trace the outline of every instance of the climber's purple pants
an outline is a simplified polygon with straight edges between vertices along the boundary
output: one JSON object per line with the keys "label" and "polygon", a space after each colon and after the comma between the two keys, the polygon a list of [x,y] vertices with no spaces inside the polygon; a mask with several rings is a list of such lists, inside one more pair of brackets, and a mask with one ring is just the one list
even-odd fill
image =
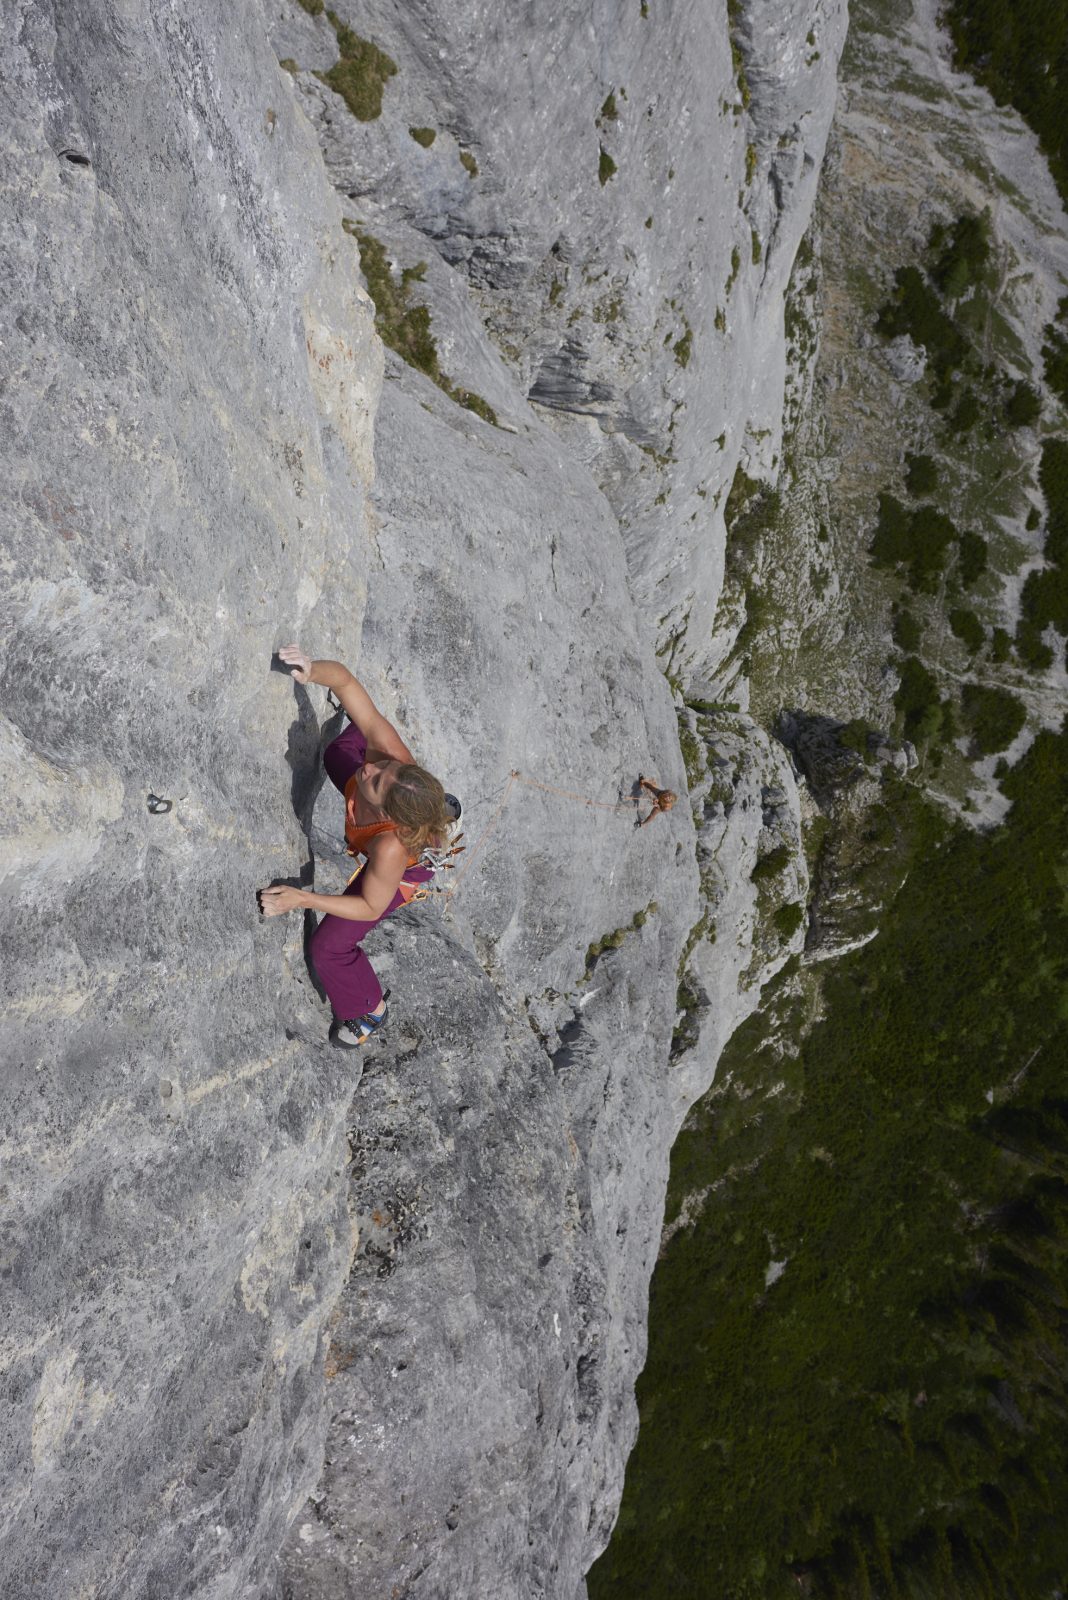
{"label": "climber's purple pants", "polygon": [[[382,999],[382,989],[368,958],[361,948],[361,941],[371,929],[405,903],[399,889],[382,917],[369,921],[354,921],[331,915],[323,915],[309,945],[313,965],[337,1017],[343,1021],[353,1020],[377,1009]],[[366,740],[357,726],[350,722],[341,735],[328,746],[324,754],[325,771],[336,787],[343,792],[347,782],[364,762],[367,750]],[[411,881],[432,877],[426,869],[414,868],[407,875]],[[344,890],[346,895],[360,894],[359,877]]]}

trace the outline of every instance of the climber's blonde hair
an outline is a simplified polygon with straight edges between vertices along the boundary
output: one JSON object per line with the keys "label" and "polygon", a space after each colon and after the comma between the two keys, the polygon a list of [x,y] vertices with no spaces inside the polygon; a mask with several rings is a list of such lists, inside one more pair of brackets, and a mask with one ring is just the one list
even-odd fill
{"label": "climber's blonde hair", "polygon": [[445,791],[437,778],[416,764],[400,764],[393,783],[382,798],[381,806],[386,815],[397,824],[397,834],[411,855],[418,855],[425,847],[438,848],[446,844],[455,821],[446,803]]}

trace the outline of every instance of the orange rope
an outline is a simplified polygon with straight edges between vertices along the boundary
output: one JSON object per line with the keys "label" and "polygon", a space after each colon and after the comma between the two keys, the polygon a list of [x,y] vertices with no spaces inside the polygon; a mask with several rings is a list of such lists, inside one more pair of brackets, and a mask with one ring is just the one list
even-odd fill
{"label": "orange rope", "polygon": [[640,797],[632,797],[629,801],[614,803],[600,802],[575,792],[544,783],[526,776],[517,769],[512,769],[499,804],[490,820],[468,853],[467,860],[447,889],[442,890],[447,905],[470,869],[483,846],[494,830],[506,806],[513,786],[518,782],[547,792],[578,801],[588,807],[620,812],[636,808],[640,802]]}
{"label": "orange rope", "polygon": [[451,899],[476,858],[486,840],[490,835],[504,810],[517,775],[514,771],[510,775],[500,802],[490,821],[468,853],[468,858],[460,870],[456,878],[444,892],[447,904]]}
{"label": "orange rope", "polygon": [[529,786],[579,801],[588,807],[604,809],[618,812],[632,809],[640,803],[638,797],[631,797],[628,801],[613,803],[596,801],[580,794],[535,780],[513,769],[512,778]]}

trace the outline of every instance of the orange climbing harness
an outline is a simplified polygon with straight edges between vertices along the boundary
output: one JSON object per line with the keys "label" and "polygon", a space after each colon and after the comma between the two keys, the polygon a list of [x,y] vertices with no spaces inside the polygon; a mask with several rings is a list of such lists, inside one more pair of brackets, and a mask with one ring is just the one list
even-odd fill
{"label": "orange climbing harness", "polygon": [[[347,849],[350,854],[364,858],[349,879],[347,887],[355,881],[363,870],[368,858],[367,847],[372,838],[384,832],[396,832],[398,824],[389,818],[361,825],[355,822],[355,774],[346,786],[346,818],[345,829]],[[448,850],[425,849],[419,856],[409,856],[408,867],[423,866],[436,871],[453,866],[449,858],[463,852],[466,847],[460,844],[461,834]],[[431,892],[431,886],[428,882],[403,878],[398,886],[404,904],[426,900]]]}

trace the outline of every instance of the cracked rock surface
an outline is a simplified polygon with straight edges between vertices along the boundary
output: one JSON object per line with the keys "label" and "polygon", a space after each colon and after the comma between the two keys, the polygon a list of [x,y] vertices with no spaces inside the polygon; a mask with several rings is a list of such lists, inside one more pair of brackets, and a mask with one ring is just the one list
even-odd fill
{"label": "cracked rock surface", "polygon": [[[651,19],[605,0],[591,19],[375,0],[338,16],[396,58],[379,119],[360,124],[317,76],[337,59],[336,30],[287,0],[209,8],[184,0],[135,16],[116,0],[64,6],[13,0],[2,18],[5,184],[0,236],[4,467],[0,761],[16,806],[4,813],[3,1277],[6,1303],[0,1358],[5,1486],[0,1576],[13,1593],[100,1597],[577,1596],[613,1522],[636,1424],[634,1399],[671,1142],[725,1040],[787,949],[769,938],[749,875],[758,856],[782,849],[791,892],[804,893],[793,769],[744,714],[705,730],[708,781],[690,796],[678,729],[684,683],[731,648],[712,628],[723,568],[723,503],[736,467],[778,451],[783,387],[782,292],[813,201],[845,19],[839,3],[745,4],[735,38],[689,3]],[[368,944],[393,991],[391,1028],[362,1063],[325,1048],[327,1016],[304,967],[298,921],[259,922],[253,891],[273,877],[342,886],[338,800],[317,767],[331,709],[269,668],[272,650],[295,637],[314,654],[346,659],[464,805],[469,852],[452,894],[398,916]],[[399,270],[418,266],[443,373],[493,407],[496,427],[381,346],[351,227],[375,235]],[[639,832],[633,804],[639,771],[679,791],[676,810]],[[679,1043],[680,975],[696,985],[696,1031]]]}
{"label": "cracked rock surface", "polygon": [[2,1245],[0,1590],[16,1596],[245,1596],[259,1586],[294,1503],[314,1485],[322,1452],[321,1392],[327,1318],[347,1273],[354,1243],[344,1178],[349,1069],[328,1055],[303,977],[297,926],[258,926],[253,891],[273,875],[297,875],[308,854],[292,806],[311,759],[287,680],[268,672],[272,649],[315,614],[325,635],[359,620],[365,584],[361,543],[381,357],[363,289],[338,252],[339,212],[306,123],[276,90],[277,69],[256,11],[239,7],[225,27],[210,8],[182,3],[135,15],[119,5],[16,4],[0,23],[5,181],[0,239],[4,467],[0,754],[5,782],[3,885]]}

